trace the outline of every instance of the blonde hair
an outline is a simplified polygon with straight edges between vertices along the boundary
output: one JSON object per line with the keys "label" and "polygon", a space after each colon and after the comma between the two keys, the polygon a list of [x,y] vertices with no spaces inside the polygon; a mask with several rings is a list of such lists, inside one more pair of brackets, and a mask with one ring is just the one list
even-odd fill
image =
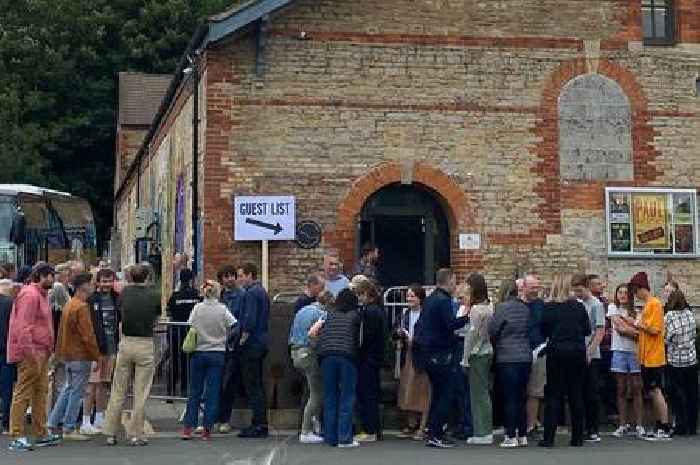
{"label": "blonde hair", "polygon": [[554,273],[549,295],[549,300],[553,302],[563,302],[569,299],[571,292],[571,285],[572,275],[569,273]]}
{"label": "blonde hair", "polygon": [[471,286],[467,283],[461,283],[457,288],[455,295],[457,297],[470,297],[470,292]]}
{"label": "blonde hair", "polygon": [[221,287],[218,281],[212,280],[207,280],[201,287],[202,294],[205,299],[213,299],[218,300],[221,294]]}
{"label": "blonde hair", "polygon": [[321,292],[317,297],[317,301],[323,306],[327,306],[332,305],[335,299],[333,294],[329,291],[325,291]]}

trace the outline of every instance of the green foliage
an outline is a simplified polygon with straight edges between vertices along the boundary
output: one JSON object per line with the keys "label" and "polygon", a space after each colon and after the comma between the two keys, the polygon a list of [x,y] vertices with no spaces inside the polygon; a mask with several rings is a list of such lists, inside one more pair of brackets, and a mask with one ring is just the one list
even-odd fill
{"label": "green foliage", "polygon": [[119,71],[139,71],[151,73],[172,73],[197,25],[206,17],[230,7],[232,0],[0,0],[0,183],[30,183],[64,190],[87,198],[94,208],[100,240],[106,238],[112,218],[116,105],[116,76]]}

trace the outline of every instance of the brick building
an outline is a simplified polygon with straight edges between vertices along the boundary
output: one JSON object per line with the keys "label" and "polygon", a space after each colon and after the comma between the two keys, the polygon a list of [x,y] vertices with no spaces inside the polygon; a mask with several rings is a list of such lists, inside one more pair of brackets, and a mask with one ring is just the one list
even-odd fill
{"label": "brick building", "polygon": [[[297,196],[297,219],[317,221],[323,232],[320,247],[307,250],[290,241],[270,244],[270,286],[273,292],[299,289],[306,272],[319,266],[325,250],[336,248],[350,271],[363,241],[374,240],[384,249],[386,281],[390,284],[418,280],[429,283],[435,267],[448,264],[463,274],[473,270],[485,272],[491,285],[530,269],[548,278],[555,271],[583,269],[607,276],[612,286],[639,270],[650,271],[654,287],[660,287],[669,272],[687,288],[693,302],[700,303],[700,293],[692,284],[700,279],[695,191],[700,181],[700,0],[384,0],[255,0],[211,18],[194,36],[138,153],[116,190],[115,211],[122,263],[135,260],[135,220],[137,208],[149,209],[156,225],[145,234],[162,249],[165,271],[175,250],[194,255],[208,277],[225,263],[260,260],[260,243],[233,242],[233,194],[285,194]],[[194,183],[199,213],[192,211]],[[165,273],[164,286],[169,291],[171,273]]]}

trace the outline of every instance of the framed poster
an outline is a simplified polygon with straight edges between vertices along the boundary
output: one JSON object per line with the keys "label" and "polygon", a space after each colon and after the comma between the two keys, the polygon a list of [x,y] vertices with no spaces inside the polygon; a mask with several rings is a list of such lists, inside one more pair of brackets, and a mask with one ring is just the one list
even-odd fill
{"label": "framed poster", "polygon": [[649,193],[636,193],[632,195],[634,226],[634,250],[643,250],[668,249],[670,245],[669,242],[669,218],[667,214],[667,208],[668,196],[663,194]]}
{"label": "framed poster", "polygon": [[614,223],[610,225],[611,229],[611,250],[615,252],[632,252],[631,243],[631,231],[630,224]]}
{"label": "framed poster", "polygon": [[698,244],[698,231],[697,192],[693,189],[635,188],[622,188],[608,187],[606,191],[606,216],[608,256],[630,256],[667,258],[676,256],[686,258],[697,256]]}

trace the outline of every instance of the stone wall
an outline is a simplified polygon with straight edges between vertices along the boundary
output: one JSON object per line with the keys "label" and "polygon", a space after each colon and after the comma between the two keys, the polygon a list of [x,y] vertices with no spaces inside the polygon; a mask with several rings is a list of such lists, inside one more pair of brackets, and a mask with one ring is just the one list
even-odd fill
{"label": "stone wall", "polygon": [[[606,185],[694,186],[694,131],[698,126],[693,70],[697,70],[698,55],[678,48],[644,48],[636,42],[611,42],[634,32],[627,2],[559,2],[551,9],[543,2],[519,2],[519,7],[502,2],[382,2],[300,2],[273,19],[262,76],[254,73],[255,53],[252,38],[228,44],[211,53],[210,63],[230,63],[215,92],[222,101],[214,108],[231,108],[226,123],[231,125],[227,147],[218,155],[228,174],[206,194],[219,199],[212,234],[205,235],[209,273],[224,261],[257,259],[258,245],[231,243],[231,195],[235,193],[294,193],[298,200],[298,217],[318,220],[326,230],[324,248],[340,248],[347,262],[353,260],[354,236],[336,232],[341,204],[356,181],[386,163],[424,163],[444,173],[461,188],[469,204],[466,230],[484,234],[483,256],[466,257],[453,250],[453,265],[468,272],[461,260],[485,269],[494,283],[530,268],[549,276],[553,271],[583,268],[611,276],[611,282],[626,278],[625,270],[636,262],[606,259],[602,188]],[[622,140],[617,169],[604,170],[606,174],[560,183],[558,134],[558,99],[564,86],[578,76],[598,73],[621,90],[617,99],[630,102],[629,139]],[[297,288],[304,274],[319,264],[321,251],[303,251],[289,243],[272,245],[272,289],[279,290]],[[653,261],[652,269],[695,270],[694,261]],[[523,15],[538,8],[546,8],[552,15]],[[665,175],[666,170],[683,172],[682,178]],[[298,40],[296,32],[304,30],[308,40]]]}
{"label": "stone wall", "polygon": [[[212,277],[223,263],[259,262],[260,244],[232,242],[232,194],[294,194],[297,198],[297,218],[318,220],[325,232],[322,247],[307,252],[290,243],[271,243],[271,291],[299,290],[305,274],[319,267],[324,250],[339,249],[348,269],[355,258],[356,234],[355,216],[362,207],[362,200],[381,187],[408,177],[435,192],[446,207],[451,229],[452,262],[462,275],[475,269],[486,273],[493,287],[518,272],[537,271],[548,280],[553,272],[583,269],[609,276],[611,286],[646,266],[656,287],[669,270],[687,287],[693,301],[700,304],[700,293],[692,285],[700,271],[700,264],[694,260],[608,260],[605,247],[604,188],[610,186],[696,187],[699,179],[698,138],[700,102],[694,91],[700,65],[700,49],[687,43],[672,47],[644,47],[641,42],[639,2],[618,0],[564,1],[441,1],[300,0],[272,17],[260,74],[256,72],[256,44],[252,36],[223,41],[206,51],[206,118],[202,176],[205,274]],[[569,83],[588,74],[618,90],[616,116],[626,98],[629,105],[629,122],[617,147],[609,140],[586,146],[610,166],[587,176],[559,176],[564,168],[560,142],[560,96]],[[692,1],[682,0],[681,39],[696,43],[699,17],[691,11]],[[462,231],[482,234],[482,250],[469,253],[458,251],[456,235]],[[614,155],[599,152],[601,146]],[[599,121],[612,121],[603,114]]]}

